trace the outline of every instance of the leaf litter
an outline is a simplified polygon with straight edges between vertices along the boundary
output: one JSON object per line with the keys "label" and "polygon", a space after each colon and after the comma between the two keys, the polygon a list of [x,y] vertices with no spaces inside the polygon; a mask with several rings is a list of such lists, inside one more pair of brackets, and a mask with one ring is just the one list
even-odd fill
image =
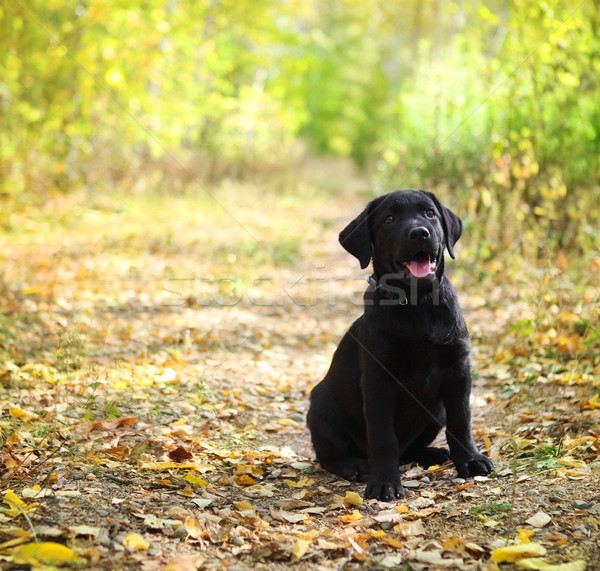
{"label": "leaf litter", "polygon": [[[345,287],[361,289],[350,262],[339,254],[335,235],[338,219],[324,219],[322,212],[342,212],[341,201],[332,208],[314,208],[315,217],[302,222],[303,249],[291,269],[297,284],[284,296],[272,278],[277,272],[263,261],[227,265],[206,255],[213,248],[232,249],[231,237],[218,234],[223,243],[199,244],[196,221],[182,216],[176,246],[139,230],[121,243],[104,228],[86,228],[97,241],[82,240],[82,228],[57,228],[62,238],[6,244],[6,258],[26,264],[21,271],[6,270],[3,283],[2,356],[0,404],[3,445],[1,451],[0,559],[8,565],[150,570],[324,568],[351,570],[365,567],[427,569],[491,569],[510,561],[524,568],[575,570],[597,566],[600,517],[599,364],[593,324],[598,315],[598,276],[578,286],[579,296],[564,288],[541,288],[521,283],[497,285],[491,268],[485,297],[469,285],[462,269],[453,276],[473,335],[474,396],[474,434],[479,447],[490,452],[498,470],[490,477],[461,481],[449,464],[426,470],[414,465],[403,467],[406,499],[389,504],[361,498],[365,485],[345,482],[321,470],[314,459],[304,421],[310,389],[325,373],[337,340],[360,309],[344,299],[332,304],[318,265]],[[277,303],[215,303],[220,285],[210,282],[210,304],[190,286],[190,261],[203,276],[235,273],[241,281],[260,274],[265,279],[253,285],[255,298]],[[270,217],[290,218],[289,205],[276,203]]]}

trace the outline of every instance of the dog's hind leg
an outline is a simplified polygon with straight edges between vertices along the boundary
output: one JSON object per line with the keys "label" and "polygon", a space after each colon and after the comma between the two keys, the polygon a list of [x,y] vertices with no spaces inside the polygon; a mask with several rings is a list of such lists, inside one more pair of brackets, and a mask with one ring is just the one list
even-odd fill
{"label": "dog's hind leg", "polygon": [[450,454],[448,449],[428,446],[436,437],[445,423],[445,411],[442,409],[417,437],[401,455],[400,462],[405,463],[415,462],[425,468],[434,465],[439,465],[444,463],[450,459]]}
{"label": "dog's hind leg", "polygon": [[343,429],[348,424],[345,414],[339,406],[329,386],[322,382],[314,388],[311,395],[311,405],[308,412],[307,421],[317,459],[323,469],[336,474],[350,481],[367,481],[369,470],[368,461],[365,454],[361,451],[355,440],[349,432]]}

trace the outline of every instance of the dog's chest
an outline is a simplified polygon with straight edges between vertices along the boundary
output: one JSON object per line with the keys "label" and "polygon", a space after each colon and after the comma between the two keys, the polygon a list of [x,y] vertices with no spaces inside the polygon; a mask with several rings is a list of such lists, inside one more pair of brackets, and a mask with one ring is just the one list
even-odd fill
{"label": "dog's chest", "polygon": [[428,375],[442,370],[444,366],[451,358],[451,352],[449,347],[442,345],[434,345],[429,343],[400,341],[399,342],[390,344],[386,349],[386,366],[390,367],[400,374],[405,375]]}

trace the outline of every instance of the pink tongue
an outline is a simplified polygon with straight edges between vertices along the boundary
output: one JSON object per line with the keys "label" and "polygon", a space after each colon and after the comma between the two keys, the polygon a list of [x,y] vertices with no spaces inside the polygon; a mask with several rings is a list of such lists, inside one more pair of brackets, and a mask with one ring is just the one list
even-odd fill
{"label": "pink tongue", "polygon": [[415,277],[419,278],[428,276],[430,272],[430,261],[428,255],[427,257],[423,256],[422,258],[421,256],[417,259],[411,260],[405,263],[411,274]]}

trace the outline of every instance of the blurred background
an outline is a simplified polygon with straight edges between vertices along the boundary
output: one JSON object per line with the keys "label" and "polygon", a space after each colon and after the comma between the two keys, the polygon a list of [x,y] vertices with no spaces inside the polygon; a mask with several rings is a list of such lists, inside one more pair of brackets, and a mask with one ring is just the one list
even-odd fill
{"label": "blurred background", "polygon": [[[367,197],[402,186],[435,189],[467,218],[481,260],[508,251],[536,258],[558,251],[590,255],[597,251],[600,186],[600,1],[489,0],[485,2],[436,0],[11,0],[0,7],[0,196],[6,212],[35,205],[57,195],[79,192],[125,195],[152,189],[165,193],[219,189],[222,181],[260,180],[263,185],[285,176],[287,192],[303,192],[298,182],[316,164],[344,164],[362,182],[358,186]],[[316,192],[336,193],[336,186],[329,181]]]}

